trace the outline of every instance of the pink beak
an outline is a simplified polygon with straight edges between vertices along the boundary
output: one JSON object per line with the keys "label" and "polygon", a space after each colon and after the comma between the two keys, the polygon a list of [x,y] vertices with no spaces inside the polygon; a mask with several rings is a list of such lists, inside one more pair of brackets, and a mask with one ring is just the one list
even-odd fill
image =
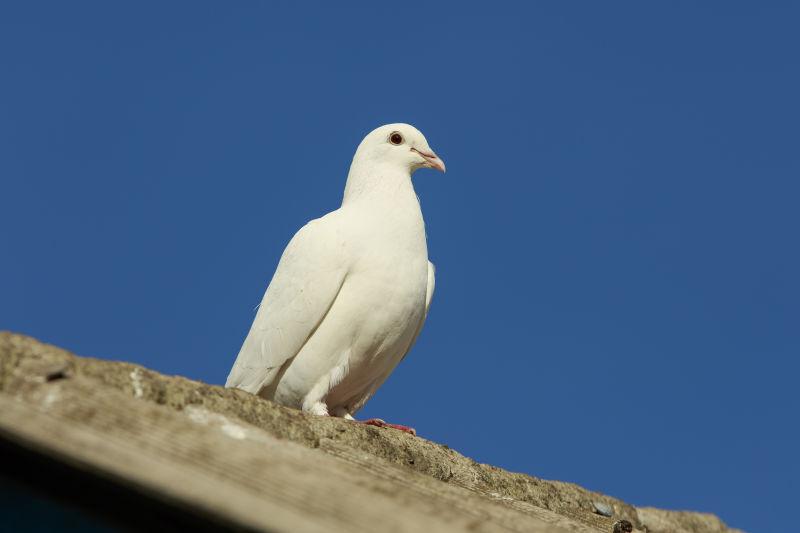
{"label": "pink beak", "polygon": [[425,166],[429,168],[433,168],[445,173],[446,169],[444,161],[439,158],[435,153],[428,153],[420,151],[415,148],[410,149],[416,152],[426,160]]}

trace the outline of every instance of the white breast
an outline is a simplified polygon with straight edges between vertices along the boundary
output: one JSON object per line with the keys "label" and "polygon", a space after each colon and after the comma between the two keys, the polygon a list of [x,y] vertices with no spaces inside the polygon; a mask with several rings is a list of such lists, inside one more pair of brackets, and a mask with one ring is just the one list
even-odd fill
{"label": "white breast", "polygon": [[333,307],[286,371],[276,388],[274,399],[280,403],[302,408],[315,387],[327,390],[325,401],[329,410],[342,409],[351,414],[361,406],[396,366],[409,349],[425,315],[428,268],[427,249],[422,218],[417,204],[415,209],[399,206],[388,212],[370,208],[361,212],[343,209],[338,222],[345,254],[354,257]]}

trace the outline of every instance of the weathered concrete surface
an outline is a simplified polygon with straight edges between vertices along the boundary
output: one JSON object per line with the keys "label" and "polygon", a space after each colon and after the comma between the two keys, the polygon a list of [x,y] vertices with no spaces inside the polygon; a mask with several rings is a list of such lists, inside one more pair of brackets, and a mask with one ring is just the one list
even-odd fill
{"label": "weathered concrete surface", "polygon": [[[20,400],[34,411],[11,414],[12,409],[0,411],[0,422],[10,427],[57,411],[60,418],[85,423],[89,432],[104,427],[125,433],[127,439],[146,438],[170,425],[169,446],[159,441],[151,445],[168,454],[178,443],[182,446],[173,457],[176,464],[197,453],[189,439],[212,442],[201,451],[211,457],[217,444],[227,450],[240,449],[239,463],[232,466],[219,457],[219,468],[250,468],[259,453],[290,467],[284,481],[299,493],[310,491],[307,485],[337,486],[340,481],[370,501],[370,508],[387,511],[395,504],[418,509],[419,513],[403,513],[393,529],[412,531],[423,522],[429,530],[456,531],[612,531],[619,520],[628,520],[637,530],[658,533],[734,532],[713,515],[634,507],[621,501],[568,483],[544,480],[478,463],[442,445],[399,432],[356,424],[339,419],[310,416],[241,392],[177,377],[165,376],[133,364],[80,357],[21,335],[0,332],[0,398]],[[210,509],[248,522],[252,528],[288,530],[306,520],[302,529],[312,530],[339,520],[343,528],[369,530],[370,521],[348,515],[345,503],[338,514],[327,508],[309,508],[319,515],[313,520],[283,501],[284,513],[269,513],[266,521],[244,515],[234,502],[228,507]],[[274,499],[276,487],[268,484],[244,489],[231,478],[231,494],[242,492],[239,500],[261,496]],[[594,512],[597,503],[611,507],[614,518],[606,518]],[[45,439],[30,422],[26,427],[31,439]],[[168,482],[163,479],[144,479],[155,489]],[[197,506],[220,504],[199,500]],[[125,418],[136,418],[141,429]],[[113,456],[115,451],[104,449],[104,454]],[[300,465],[317,465],[312,471]],[[199,498],[194,493],[182,497]]]}

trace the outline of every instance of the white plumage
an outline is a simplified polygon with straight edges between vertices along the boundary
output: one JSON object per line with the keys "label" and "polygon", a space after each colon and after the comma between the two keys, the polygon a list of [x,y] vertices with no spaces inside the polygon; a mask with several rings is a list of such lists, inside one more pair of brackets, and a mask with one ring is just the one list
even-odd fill
{"label": "white plumage", "polygon": [[425,320],[434,289],[434,266],[428,260],[424,221],[411,180],[412,173],[423,166],[445,171],[444,163],[433,152],[422,134],[408,124],[391,124],[377,128],[365,137],[356,151],[347,180],[342,207],[303,226],[288,243],[225,385],[238,388],[313,414],[350,417],[363,406],[414,344]]}

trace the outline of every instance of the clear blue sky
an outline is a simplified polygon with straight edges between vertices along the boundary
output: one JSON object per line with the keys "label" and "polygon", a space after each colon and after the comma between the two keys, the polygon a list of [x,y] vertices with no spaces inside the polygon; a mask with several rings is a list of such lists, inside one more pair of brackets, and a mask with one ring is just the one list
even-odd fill
{"label": "clear blue sky", "polygon": [[364,134],[379,124],[403,120],[419,127],[448,165],[446,176],[424,169],[414,177],[428,226],[430,256],[437,266],[437,291],[427,325],[415,349],[361,414],[413,425],[425,436],[485,462],[547,478],[567,480],[643,505],[716,512],[731,525],[757,532],[787,532],[795,523],[800,474],[800,404],[797,384],[800,367],[800,133],[800,10],[788,2],[550,3],[425,5],[237,2],[30,2],[4,2],[0,10],[0,328],[24,332],[83,354],[122,359],[213,383],[223,383],[285,244],[300,225],[339,206],[351,154]]}

